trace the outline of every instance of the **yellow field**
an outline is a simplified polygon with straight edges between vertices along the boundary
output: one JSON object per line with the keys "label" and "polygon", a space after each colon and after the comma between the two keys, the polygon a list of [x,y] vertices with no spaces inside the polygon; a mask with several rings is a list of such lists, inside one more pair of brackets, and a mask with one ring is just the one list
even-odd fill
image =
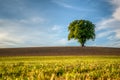
{"label": "yellow field", "polygon": [[39,56],[41,57],[33,56],[24,56],[22,57],[0,57],[0,80],[120,80],[120,57],[118,56]]}

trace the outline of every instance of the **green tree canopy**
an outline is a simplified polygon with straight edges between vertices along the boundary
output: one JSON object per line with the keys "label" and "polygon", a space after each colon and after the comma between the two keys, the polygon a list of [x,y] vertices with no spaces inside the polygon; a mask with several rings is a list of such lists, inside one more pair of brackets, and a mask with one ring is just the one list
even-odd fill
{"label": "green tree canopy", "polygon": [[91,39],[94,40],[95,38],[95,25],[91,22],[88,20],[75,20],[69,24],[68,29],[69,33],[68,36],[68,40],[73,39],[78,40],[78,42],[82,45],[80,46],[84,47],[84,43],[85,44],[87,40]]}

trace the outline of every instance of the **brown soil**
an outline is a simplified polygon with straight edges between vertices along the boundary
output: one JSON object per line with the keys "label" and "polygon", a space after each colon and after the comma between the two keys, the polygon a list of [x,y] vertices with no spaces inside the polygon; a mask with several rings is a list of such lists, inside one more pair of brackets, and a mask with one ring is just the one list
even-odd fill
{"label": "brown soil", "polygon": [[30,47],[28,48],[1,48],[0,51],[0,56],[63,56],[76,55],[74,56],[81,55],[116,55],[120,56],[120,48],[115,48],[99,47]]}

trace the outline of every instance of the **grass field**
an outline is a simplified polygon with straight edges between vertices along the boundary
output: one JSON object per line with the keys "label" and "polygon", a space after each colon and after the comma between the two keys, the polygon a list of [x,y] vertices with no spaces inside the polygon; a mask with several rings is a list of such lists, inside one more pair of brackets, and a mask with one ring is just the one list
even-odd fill
{"label": "grass field", "polygon": [[0,57],[0,80],[120,80],[120,56],[17,56],[15,57]]}

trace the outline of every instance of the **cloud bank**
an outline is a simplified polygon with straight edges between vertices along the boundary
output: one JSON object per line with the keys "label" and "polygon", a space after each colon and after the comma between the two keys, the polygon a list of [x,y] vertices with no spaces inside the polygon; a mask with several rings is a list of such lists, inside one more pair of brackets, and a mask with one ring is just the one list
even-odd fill
{"label": "cloud bank", "polygon": [[96,31],[99,33],[95,36],[97,36],[97,39],[104,38],[106,38],[108,40],[108,44],[107,42],[104,46],[115,47],[120,47],[120,0],[110,0],[109,3],[113,5],[114,5],[115,9],[114,7],[114,11],[110,18],[107,18],[103,20],[98,23],[97,22],[97,26]]}

